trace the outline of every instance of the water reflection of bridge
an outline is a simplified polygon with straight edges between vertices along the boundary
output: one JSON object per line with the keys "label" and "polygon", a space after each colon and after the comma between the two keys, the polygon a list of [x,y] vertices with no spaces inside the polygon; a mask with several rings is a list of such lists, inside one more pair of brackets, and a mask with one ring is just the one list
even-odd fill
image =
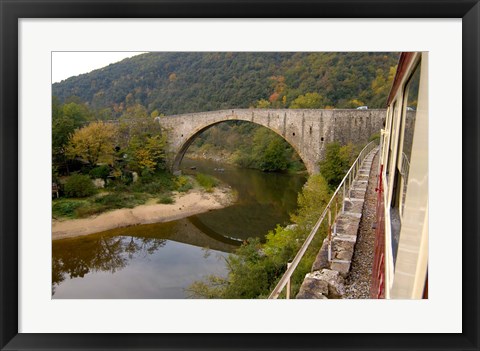
{"label": "water reflection of bridge", "polygon": [[225,252],[231,252],[243,242],[239,239],[230,238],[216,232],[205,224],[195,216],[165,223],[155,223],[116,229],[112,231],[104,232],[108,235],[116,235],[156,239],[164,239],[195,246]]}
{"label": "water reflection of bridge", "polygon": [[203,248],[229,253],[241,244],[241,240],[227,237],[220,234],[211,229],[200,220],[196,216],[166,223],[158,223],[119,228],[78,238],[63,239],[54,241],[52,256],[53,261],[52,280],[52,293],[55,294],[56,287],[68,277],[72,278],[83,277],[89,273],[98,271],[114,273],[124,269],[132,258],[152,255],[169,241],[181,243]]}

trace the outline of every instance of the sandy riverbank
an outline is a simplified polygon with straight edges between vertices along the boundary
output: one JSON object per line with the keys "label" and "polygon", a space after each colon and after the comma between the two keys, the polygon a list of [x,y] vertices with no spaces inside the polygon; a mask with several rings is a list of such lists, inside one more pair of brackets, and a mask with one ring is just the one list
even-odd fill
{"label": "sandy riverbank", "polygon": [[221,187],[217,187],[211,194],[199,189],[194,189],[185,194],[175,194],[173,204],[149,204],[141,205],[131,209],[120,209],[83,219],[65,220],[52,220],[52,240],[67,238],[91,234],[116,228],[142,224],[170,221],[209,211],[226,207],[234,202],[234,197],[230,188]]}

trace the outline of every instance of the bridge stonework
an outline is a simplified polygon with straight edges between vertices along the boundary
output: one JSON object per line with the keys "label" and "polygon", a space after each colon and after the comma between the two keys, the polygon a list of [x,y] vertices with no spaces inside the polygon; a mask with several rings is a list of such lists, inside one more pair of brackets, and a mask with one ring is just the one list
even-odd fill
{"label": "bridge stonework", "polygon": [[184,154],[199,134],[214,125],[225,121],[234,120],[246,121],[258,124],[270,129],[284,138],[296,151],[304,163],[310,174],[317,173],[319,169],[318,162],[324,158],[326,144],[336,141],[342,144],[350,142],[357,143],[365,143],[371,135],[380,131],[387,110],[380,109],[370,110],[351,110],[291,109],[233,109],[162,117],[158,119],[162,127],[166,130],[168,139],[167,152],[167,162],[173,172],[178,172]]}

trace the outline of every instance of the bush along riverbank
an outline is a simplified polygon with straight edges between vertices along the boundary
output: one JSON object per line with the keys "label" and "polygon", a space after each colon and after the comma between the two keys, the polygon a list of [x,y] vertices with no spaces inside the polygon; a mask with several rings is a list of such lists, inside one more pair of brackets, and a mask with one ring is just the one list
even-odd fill
{"label": "bush along riverbank", "polygon": [[216,178],[198,173],[196,178],[191,176],[174,176],[164,171],[147,176],[141,177],[134,182],[126,183],[122,181],[113,181],[104,187],[98,189],[93,185],[100,182],[91,179],[87,176],[76,174],[62,179],[63,196],[59,198],[54,198],[52,202],[52,218],[58,220],[81,219],[118,209],[129,209],[146,204],[174,204],[176,199],[187,193],[192,189],[198,192],[213,192],[215,187],[227,189],[225,185],[221,184]]}
{"label": "bush along riverbank", "polygon": [[157,203],[154,201],[149,201],[145,204],[129,208],[118,209],[81,219],[57,220],[53,220],[52,225],[52,240],[74,237],[102,232],[107,230],[136,225],[171,221],[176,220],[212,210],[219,209],[230,205],[236,200],[235,195],[230,188],[218,186],[208,192],[201,188],[194,188],[184,193],[172,192],[171,203]]}
{"label": "bush along riverbank", "polygon": [[52,217],[56,220],[80,219],[98,215],[113,210],[128,209],[147,204],[157,204],[172,205],[179,196],[173,193],[185,193],[194,188],[212,192],[214,187],[220,184],[217,180],[210,177],[198,175],[198,180],[192,177],[172,175],[167,169],[165,155],[166,136],[160,125],[155,120],[158,114],[149,115],[142,105],[133,104],[125,108],[117,123],[105,123],[87,107],[73,102],[62,104],[53,98],[52,131],[54,136],[52,152],[53,167],[52,172]]}

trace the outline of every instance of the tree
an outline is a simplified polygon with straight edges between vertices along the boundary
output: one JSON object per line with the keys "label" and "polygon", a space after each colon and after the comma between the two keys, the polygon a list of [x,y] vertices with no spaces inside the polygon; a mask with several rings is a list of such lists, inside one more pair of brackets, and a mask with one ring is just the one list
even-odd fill
{"label": "tree", "polygon": [[295,109],[300,109],[304,108],[313,109],[318,109],[324,107],[325,103],[323,98],[320,94],[316,93],[306,93],[305,95],[301,95],[299,96],[291,103],[290,108]]}
{"label": "tree", "polygon": [[71,158],[79,157],[90,164],[91,166],[95,166],[99,162],[104,162],[109,164],[113,163],[115,148],[115,140],[117,129],[113,124],[109,124],[102,122],[93,122],[86,126],[76,130],[70,139],[67,149],[67,156]]}
{"label": "tree", "polygon": [[63,105],[62,112],[63,116],[67,117],[73,120],[76,125],[81,125],[85,123],[85,121],[92,120],[93,118],[93,114],[86,105],[79,103],[75,102],[71,102]]}
{"label": "tree", "polygon": [[80,128],[91,116],[91,114],[87,107],[73,102],[63,105],[61,105],[56,97],[52,97],[52,164],[58,167],[62,166],[68,174],[68,166],[67,159],[65,154],[67,145],[71,136],[77,128]]}
{"label": "tree", "polygon": [[394,78],[396,73],[397,66],[389,67],[388,72],[387,72],[382,69],[377,69],[375,79],[371,82],[372,102],[375,105],[384,107]]}
{"label": "tree", "polygon": [[164,150],[166,143],[166,136],[162,131],[160,124],[154,119],[160,115],[157,110],[156,113],[149,114],[144,106],[137,104],[128,108],[123,114],[120,119],[120,143],[126,152],[128,165],[130,169],[141,173],[145,170],[149,172],[153,172],[163,168],[164,164],[165,154]]}
{"label": "tree", "polygon": [[260,169],[264,171],[283,171],[288,168],[290,155],[287,154],[287,148],[284,141],[279,137],[274,137],[270,142],[264,152],[261,162]]}
{"label": "tree", "polygon": [[141,136],[133,136],[130,142],[127,153],[129,162],[129,167],[133,170],[143,173],[145,170],[151,173],[158,169],[162,168],[165,157],[164,149],[166,142],[166,136],[157,134],[152,136],[145,135]]}
{"label": "tree", "polygon": [[298,197],[298,204],[299,208],[296,213],[292,215],[292,221],[305,228],[305,230],[309,232],[318,219],[331,197],[328,184],[326,180],[322,174],[317,174],[309,177]]}
{"label": "tree", "polygon": [[126,148],[134,136],[141,137],[155,135],[161,133],[161,128],[159,123],[155,121],[155,117],[150,116],[145,107],[139,104],[136,104],[127,108],[120,118],[119,135],[119,142],[121,146]]}
{"label": "tree", "polygon": [[366,104],[360,100],[356,99],[353,99],[349,101],[348,105],[349,105],[348,107],[352,108],[356,108],[362,106],[363,106]]}
{"label": "tree", "polygon": [[256,106],[258,108],[267,108],[271,107],[271,105],[269,101],[264,99],[261,99],[257,101]]}
{"label": "tree", "polygon": [[356,151],[354,146],[350,143],[341,147],[336,141],[327,145],[326,149],[325,158],[324,160],[320,162],[320,172],[326,180],[333,191],[340,183],[354,161],[356,157]]}
{"label": "tree", "polygon": [[292,155],[292,150],[284,140],[273,132],[265,128],[259,128],[255,133],[253,140],[252,159],[255,166],[261,170],[270,172],[273,171],[282,171],[287,169]]}

